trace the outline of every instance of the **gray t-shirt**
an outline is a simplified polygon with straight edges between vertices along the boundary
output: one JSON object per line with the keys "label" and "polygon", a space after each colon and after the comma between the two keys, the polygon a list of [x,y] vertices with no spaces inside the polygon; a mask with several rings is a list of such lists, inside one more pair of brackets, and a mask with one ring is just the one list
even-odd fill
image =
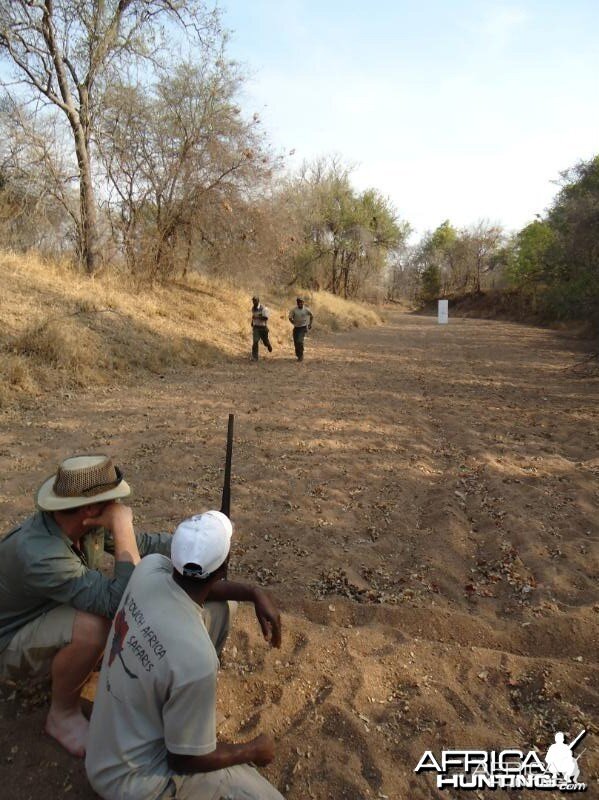
{"label": "gray t-shirt", "polygon": [[289,320],[293,323],[294,327],[303,327],[311,324],[312,314],[311,310],[306,306],[304,305],[301,309],[297,306],[291,309],[289,313]]}
{"label": "gray t-shirt", "polygon": [[219,661],[201,616],[200,607],[173,581],[171,560],[161,555],[150,555],[142,560],[135,569],[113,623],[102,665],[91,721],[86,760],[86,770],[93,789],[105,800],[154,800],[164,791],[172,774],[167,765],[167,752],[186,755],[204,755],[216,749],[216,679]]}

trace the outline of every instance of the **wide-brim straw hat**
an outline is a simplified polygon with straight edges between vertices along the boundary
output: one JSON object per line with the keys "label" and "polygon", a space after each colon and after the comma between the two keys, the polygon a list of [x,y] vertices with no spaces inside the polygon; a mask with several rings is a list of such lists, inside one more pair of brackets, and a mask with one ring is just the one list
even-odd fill
{"label": "wide-brim straw hat", "polygon": [[123,478],[119,468],[114,465],[110,457],[103,455],[88,455],[86,456],[75,456],[65,459],[60,465],[56,473],[44,481],[36,494],[36,504],[39,509],[46,511],[56,511],[75,508],[85,505],[124,498],[130,495],[131,489]]}

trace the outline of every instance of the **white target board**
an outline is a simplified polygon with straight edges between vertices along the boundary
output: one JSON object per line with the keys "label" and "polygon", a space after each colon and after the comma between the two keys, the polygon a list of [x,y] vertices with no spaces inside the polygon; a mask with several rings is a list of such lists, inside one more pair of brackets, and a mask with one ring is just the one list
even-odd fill
{"label": "white target board", "polygon": [[448,324],[448,299],[438,300],[438,324]]}

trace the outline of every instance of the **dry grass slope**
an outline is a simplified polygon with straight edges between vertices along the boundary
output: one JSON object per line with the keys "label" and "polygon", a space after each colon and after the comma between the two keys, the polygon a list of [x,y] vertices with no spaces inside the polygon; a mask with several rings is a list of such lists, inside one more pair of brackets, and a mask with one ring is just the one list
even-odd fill
{"label": "dry grass slope", "polygon": [[[28,401],[47,392],[134,380],[141,372],[162,373],[188,365],[206,365],[218,358],[245,357],[249,347],[249,293],[222,280],[192,275],[185,282],[141,288],[122,275],[109,271],[91,279],[64,263],[46,260],[35,254],[19,255],[0,251],[0,408]],[[345,330],[352,327],[378,324],[382,320],[372,308],[319,292],[305,295],[316,316],[318,330]],[[263,298],[271,310],[271,338],[279,345],[289,334],[287,311],[294,303],[294,294],[266,293]]]}

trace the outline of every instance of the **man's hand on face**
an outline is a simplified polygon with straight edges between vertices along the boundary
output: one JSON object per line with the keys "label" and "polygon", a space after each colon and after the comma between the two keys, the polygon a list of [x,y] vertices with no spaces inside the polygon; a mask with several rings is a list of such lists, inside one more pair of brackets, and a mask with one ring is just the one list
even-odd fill
{"label": "man's hand on face", "polygon": [[98,507],[90,506],[90,514],[83,522],[84,530],[96,527],[103,527],[110,531],[113,535],[115,551],[114,555],[116,561],[127,561],[135,565],[141,560],[133,527],[133,516],[131,508],[121,503],[113,501]]}
{"label": "man's hand on face", "polygon": [[261,628],[264,639],[273,647],[280,648],[282,635],[280,614],[274,604],[265,593],[257,588],[254,602],[255,612]]}
{"label": "man's hand on face", "polygon": [[115,534],[124,531],[128,531],[133,529],[133,514],[131,508],[121,503],[115,501],[100,505],[98,509],[93,511],[91,515],[82,522],[86,528],[103,527]]}

